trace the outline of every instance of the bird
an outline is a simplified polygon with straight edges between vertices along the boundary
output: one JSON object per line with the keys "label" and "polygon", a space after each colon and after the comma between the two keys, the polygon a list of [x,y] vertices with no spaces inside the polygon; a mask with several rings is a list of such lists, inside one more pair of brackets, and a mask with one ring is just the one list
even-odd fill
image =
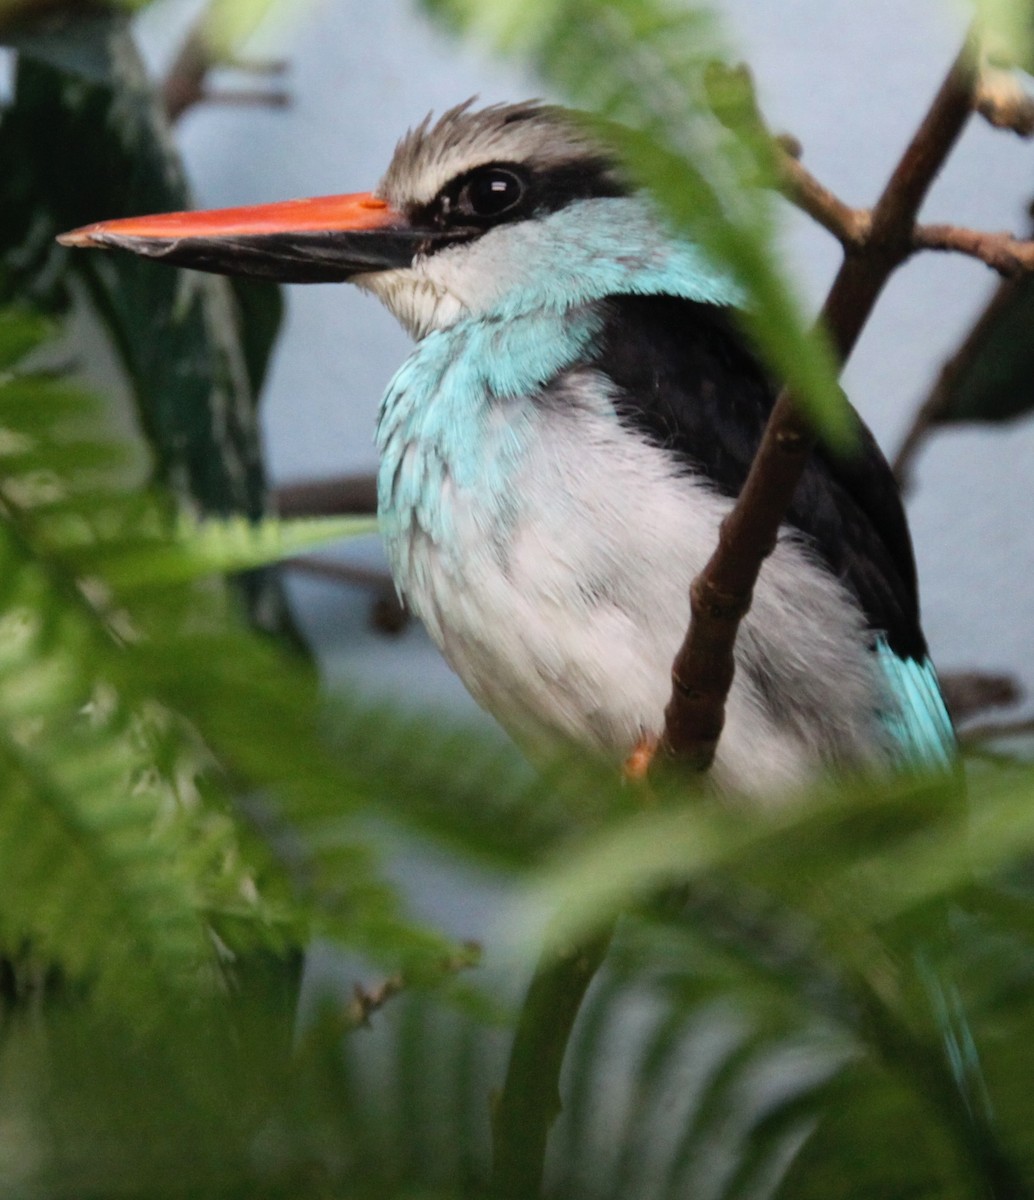
{"label": "bird", "polygon": [[[230,209],[126,218],[89,225],[61,236],[65,245],[124,249],[171,265],[292,282],[351,282],[382,300],[415,341],[387,389],[377,419],[379,522],[395,585],[470,692],[535,758],[571,744],[620,763],[661,736],[673,662],[689,620],[689,585],[708,560],[758,445],[778,387],[742,330],[743,290],[727,270],[670,225],[600,137],[568,110],[538,100],[476,108],[469,100],[405,133],[375,191]],[[810,458],[739,633],[725,723],[712,766],[713,784],[725,794],[781,797],[831,774],[952,768],[955,737],[921,627],[915,561],[906,516],[889,466],[861,418],[851,410],[858,432],[850,452],[820,444]]]}

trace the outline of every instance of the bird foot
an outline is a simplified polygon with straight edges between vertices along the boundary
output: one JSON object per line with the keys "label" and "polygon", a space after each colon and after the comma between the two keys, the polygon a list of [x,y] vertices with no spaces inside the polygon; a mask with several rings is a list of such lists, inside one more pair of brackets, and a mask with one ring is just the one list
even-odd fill
{"label": "bird foot", "polygon": [[659,743],[659,738],[655,735],[643,733],[624,762],[622,768],[623,779],[631,783],[644,783],[647,777]]}

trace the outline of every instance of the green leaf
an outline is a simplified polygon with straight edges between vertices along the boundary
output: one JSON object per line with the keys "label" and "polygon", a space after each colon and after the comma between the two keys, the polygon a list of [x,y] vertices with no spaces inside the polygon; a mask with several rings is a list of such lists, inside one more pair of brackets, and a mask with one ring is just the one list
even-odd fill
{"label": "green leaf", "polygon": [[156,458],[158,478],[212,513],[262,515],[265,491],[255,416],[256,397],[280,319],[281,301],[276,286],[254,282],[236,287],[218,277],[171,271],[128,255],[77,255],[52,244],[57,233],[94,220],[191,207],[191,196],[158,97],[144,73],[123,15],[110,12],[85,16],[67,13],[21,35],[13,99],[0,118],[0,156],[17,167],[1,186],[7,216],[0,234],[0,256],[8,291],[53,296],[55,282],[73,273],[83,279],[124,365]]}
{"label": "green leaf", "polygon": [[[245,566],[325,537],[371,529],[372,522],[330,519],[250,527],[243,521],[208,525],[178,521],[173,506],[151,494],[122,490],[103,472],[112,448],[96,435],[97,406],[87,395],[51,378],[13,373],[0,380],[0,495],[0,793],[0,948],[11,954],[25,943],[74,982],[138,1015],[214,979],[220,965],[208,924],[220,930],[221,944],[279,950],[317,931],[417,971],[447,954],[449,941],[407,916],[395,890],[382,879],[374,850],[354,827],[354,815],[371,790],[387,808],[395,785],[370,778],[363,755],[371,748],[375,762],[394,731],[385,723],[364,728],[357,719],[345,760],[327,742],[324,711],[308,671],[237,625],[222,590],[192,580],[215,569]],[[5,324],[12,342],[30,344],[33,321],[13,313]],[[132,981],[126,981],[134,956],[147,960]]]}
{"label": "green leaf", "polygon": [[952,775],[910,776],[822,788],[772,812],[743,814],[705,803],[640,813],[613,822],[574,851],[566,848],[517,909],[513,925],[520,930],[541,910],[559,913],[552,934],[559,944],[586,939],[624,910],[679,882],[729,870],[806,911],[815,911],[827,926],[881,925],[904,917],[965,888],[974,876],[992,877],[1015,857],[1034,852],[1034,818],[1030,815],[1034,775],[1030,770],[1002,773],[981,783],[979,807],[967,821],[960,810],[958,784]]}
{"label": "green leaf", "polygon": [[144,542],[135,551],[129,546],[119,546],[110,562],[92,555],[82,564],[89,570],[99,570],[111,584],[121,592],[134,587],[153,587],[200,578],[207,575],[233,573],[273,564],[302,551],[330,543],[376,533],[377,523],[373,518],[304,518],[285,520],[268,518],[254,523],[242,517],[196,521],[185,517],[180,520],[175,540],[157,539],[151,544]]}
{"label": "green leaf", "polygon": [[192,1197],[201,1200],[249,1196],[280,1200],[465,1200],[484,1194],[488,1138],[487,1099],[498,1055],[489,1031],[420,993],[399,997],[390,1013],[375,1015],[376,1031],[345,1038],[329,997],[290,1048],[274,993],[228,997],[220,1004],[199,1004],[173,1015],[157,1030],[128,1039],[125,1030],[92,1014],[56,1013],[40,1032],[27,1023],[12,1032],[0,1087],[0,1114],[5,1115],[5,1166],[32,1196]]}
{"label": "green leaf", "polygon": [[976,16],[984,50],[993,62],[1004,65],[1017,66],[1029,72],[1034,69],[1034,4],[1029,0],[975,0]]}
{"label": "green leaf", "polygon": [[78,605],[68,603],[61,578],[55,577],[8,525],[0,529],[0,628],[4,637],[0,665],[0,831],[0,946],[17,947],[27,938],[45,959],[59,964],[70,979],[93,982],[98,997],[131,1012],[155,1014],[166,1003],[184,999],[202,983],[204,966],[213,975],[215,964],[189,869],[193,836],[186,821],[160,819],[171,794],[164,786],[146,784],[148,761],[140,746],[147,718],[131,713],[96,673],[104,646],[102,631]]}
{"label": "green leaf", "polygon": [[11,311],[0,309],[0,371],[6,371],[23,359],[53,334],[53,324],[40,314],[32,312]]}
{"label": "green leaf", "polygon": [[1029,335],[1034,323],[1034,278],[1026,276],[1002,285],[993,300],[944,371],[937,385],[936,402],[930,410],[935,425],[977,421],[998,422],[1015,419],[1034,410],[1034,343]]}
{"label": "green leaf", "polygon": [[99,8],[78,13],[40,10],[34,13],[27,5],[21,18],[15,25],[0,29],[0,39],[20,55],[56,69],[64,76],[79,79],[88,84],[106,86],[110,84],[111,72],[109,41],[113,29],[118,27],[110,13]]}
{"label": "green leaf", "polygon": [[[128,255],[76,255],[54,244],[57,233],[94,220],[191,207],[192,200],[159,96],[146,77],[122,11],[74,10],[38,15],[19,25],[14,96],[0,114],[0,159],[11,165],[0,180],[5,219],[0,230],[0,299],[18,295],[58,311],[68,304],[73,279],[83,283],[123,366],[151,450],[156,479],[209,514],[261,517],[267,505],[256,410],[257,399],[282,315],[282,300],[276,284],[227,280],[194,272],[174,272]],[[238,580],[254,618],[266,629],[292,630],[276,577],[259,571]]]}

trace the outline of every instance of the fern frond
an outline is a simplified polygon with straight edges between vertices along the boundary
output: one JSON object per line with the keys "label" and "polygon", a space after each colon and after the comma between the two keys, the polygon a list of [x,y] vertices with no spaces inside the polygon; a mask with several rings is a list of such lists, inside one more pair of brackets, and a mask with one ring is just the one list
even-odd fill
{"label": "fern frond", "polygon": [[[219,960],[210,924],[236,947],[302,945],[315,930],[392,959],[440,959],[449,947],[444,938],[405,917],[395,890],[384,882],[367,839],[348,825],[363,792],[327,743],[321,703],[308,673],[242,627],[224,589],[195,580],[216,570],[248,568],[331,536],[369,531],[372,523],[333,520],[289,523],[188,522],[159,494],[127,489],[108,469],[120,450],[100,435],[96,401],[60,379],[14,372],[0,377],[0,739],[10,787],[0,809],[1,947],[11,951],[26,943],[74,980],[94,985],[97,996],[117,997],[120,987],[146,997],[181,995],[214,978]],[[12,317],[0,330],[12,345],[30,345],[36,335]]]}
{"label": "fern frond", "polygon": [[0,526],[0,929],[0,946],[17,947],[26,941],[73,979],[93,981],[100,996],[132,1011],[160,1008],[175,996],[182,1002],[200,982],[202,969],[212,966],[210,942],[198,908],[199,892],[189,873],[191,834],[184,822],[161,810],[176,801],[172,789],[149,778],[136,726],[144,716],[127,712],[117,694],[103,686],[97,631],[10,530]]}

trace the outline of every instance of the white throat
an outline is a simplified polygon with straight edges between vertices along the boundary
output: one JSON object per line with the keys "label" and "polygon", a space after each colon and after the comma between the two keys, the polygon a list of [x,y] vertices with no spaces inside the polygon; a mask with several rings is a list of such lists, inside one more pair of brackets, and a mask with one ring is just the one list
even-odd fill
{"label": "white throat", "polygon": [[541,311],[563,312],[615,293],[665,293],[710,303],[727,304],[739,301],[738,288],[709,262],[698,247],[674,237],[643,196],[581,200],[550,214],[493,229],[472,240],[417,258],[411,267],[359,276],[354,282],[378,296],[415,339],[449,327],[465,317],[488,317],[499,321]]}
{"label": "white throat", "polygon": [[367,274],[353,278],[352,282],[377,297],[414,339],[419,340],[433,331],[449,327],[465,315],[466,307],[462,298],[451,289],[449,277],[438,278],[435,273],[424,269],[428,260],[421,260],[412,267]]}

